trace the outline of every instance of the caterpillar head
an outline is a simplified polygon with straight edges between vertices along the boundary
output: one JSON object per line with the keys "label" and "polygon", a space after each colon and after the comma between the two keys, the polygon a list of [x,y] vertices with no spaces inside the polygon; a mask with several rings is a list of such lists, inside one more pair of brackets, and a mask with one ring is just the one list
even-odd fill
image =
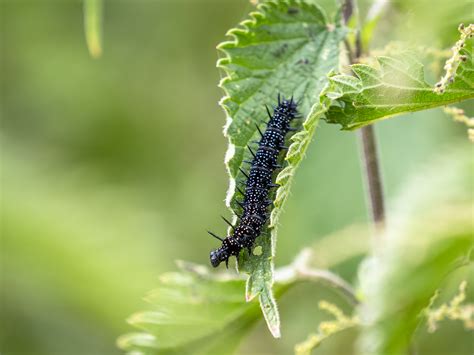
{"label": "caterpillar head", "polygon": [[226,267],[228,267],[228,260],[230,256],[226,250],[227,249],[222,247],[211,251],[210,256],[210,261],[213,267],[218,267],[221,262],[225,261],[226,263]]}

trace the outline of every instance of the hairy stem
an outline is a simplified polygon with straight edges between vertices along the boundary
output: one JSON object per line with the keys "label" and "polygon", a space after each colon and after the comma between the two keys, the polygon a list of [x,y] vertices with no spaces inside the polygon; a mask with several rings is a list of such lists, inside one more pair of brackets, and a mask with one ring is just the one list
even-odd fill
{"label": "hairy stem", "polygon": [[297,270],[299,279],[308,281],[312,281],[321,282],[332,287],[348,300],[351,305],[355,306],[359,304],[359,301],[356,296],[355,292],[351,285],[343,279],[337,275],[327,270],[316,269],[308,268]]}
{"label": "hairy stem", "polygon": [[381,176],[379,164],[376,138],[374,129],[372,125],[363,127],[360,132],[360,138],[362,145],[363,165],[364,163],[366,182],[370,203],[372,219],[375,224],[376,228],[383,228],[385,219],[384,198]]}
{"label": "hairy stem", "polygon": [[[371,210],[371,216],[377,231],[384,227],[385,218],[384,194],[379,162],[376,137],[373,125],[362,127],[359,134],[362,145],[362,160],[364,165],[366,186],[367,186],[368,198]],[[357,63],[363,51],[359,25],[360,21],[357,19],[356,37],[354,47],[347,46],[348,50],[348,58],[351,64]],[[346,24],[351,16],[358,16],[358,11],[357,0],[345,0],[343,6],[343,17]]]}
{"label": "hairy stem", "polygon": [[291,283],[297,281],[308,281],[324,283],[338,292],[353,306],[359,305],[359,301],[354,290],[350,284],[336,274],[328,270],[320,269],[316,269],[310,266],[310,262],[313,257],[311,249],[307,248],[302,250],[291,265],[277,269],[275,273],[275,281],[282,283]]}

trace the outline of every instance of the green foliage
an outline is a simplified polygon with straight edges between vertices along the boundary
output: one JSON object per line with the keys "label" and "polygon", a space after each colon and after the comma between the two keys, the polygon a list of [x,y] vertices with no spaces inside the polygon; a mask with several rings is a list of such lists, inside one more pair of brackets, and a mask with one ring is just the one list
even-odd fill
{"label": "green foliage", "polygon": [[[473,170],[467,154],[455,151],[440,163],[447,168],[427,185],[424,176],[432,176],[439,167],[438,163],[432,170],[424,171],[406,188],[406,192],[397,204],[386,235],[379,239],[379,245],[361,268],[361,291],[362,305],[358,307],[358,314],[348,318],[333,307],[323,305],[324,309],[331,311],[338,320],[320,324],[318,335],[310,337],[297,351],[308,352],[322,341],[339,331],[362,323],[362,335],[359,344],[362,354],[403,354],[423,312],[435,290],[450,271],[467,261],[466,257],[472,244],[472,235],[468,193]],[[229,272],[213,273],[203,266],[179,262],[180,272],[166,274],[161,277],[159,286],[145,298],[152,306],[152,310],[135,314],[128,321],[144,332],[128,334],[119,339],[118,344],[122,349],[135,354],[183,354],[232,353],[241,339],[260,318],[257,301],[245,303],[241,292],[245,283],[243,278]],[[338,284],[327,270],[314,270],[310,265],[321,264],[317,254],[334,256],[323,263],[323,267],[332,268],[365,253],[368,247],[368,228],[354,226],[323,238],[312,246],[315,251],[298,258],[290,265],[275,271],[275,291],[278,298],[291,287],[302,281],[322,281],[337,289]]]}
{"label": "green foliage", "polygon": [[[359,344],[359,354],[398,355],[407,353],[424,309],[430,303],[430,299],[445,278],[455,269],[467,263],[473,245],[471,187],[473,165],[469,155],[461,151],[455,151],[434,167],[420,173],[413,183],[407,186],[393,213],[385,234],[379,237],[377,246],[372,255],[363,262],[360,271],[363,303],[358,310],[360,319],[364,325]],[[438,169],[443,166],[443,173]]]}
{"label": "green foliage", "polygon": [[229,31],[232,41],[222,43],[218,48],[225,53],[225,57],[219,60],[218,65],[227,75],[220,83],[226,94],[221,103],[227,114],[225,133],[229,140],[229,148],[225,158],[230,178],[230,185],[227,197],[227,203],[236,212],[240,209],[232,200],[234,196],[236,181],[242,180],[243,176],[238,169],[243,167],[243,161],[251,156],[245,147],[259,136],[255,125],[262,126],[267,119],[264,104],[275,104],[278,92],[287,97],[292,96],[300,102],[299,109],[306,118],[303,130],[293,137],[293,142],[288,152],[286,167],[278,176],[277,183],[282,185],[278,190],[269,226],[256,241],[253,256],[242,253],[239,260],[239,267],[250,274],[246,289],[246,299],[250,301],[258,295],[270,330],[275,337],[279,337],[279,317],[271,289],[273,281],[273,263],[278,215],[288,194],[289,184],[296,168],[302,158],[315,130],[319,118],[327,107],[319,104],[319,96],[327,81],[327,74],[338,67],[339,45],[345,31],[337,24],[330,24],[321,8],[298,1],[267,2],[258,6],[258,11],[250,14],[251,19],[241,23],[240,27]]}
{"label": "green foliage", "polygon": [[245,281],[233,275],[227,274],[213,274],[205,267],[187,263],[179,263],[180,272],[170,273],[161,276],[159,287],[148,294],[145,300],[153,305],[153,310],[134,314],[129,319],[130,324],[145,331],[141,333],[133,333],[125,335],[118,340],[119,347],[131,353],[138,354],[224,354],[233,353],[241,338],[259,318],[258,306],[256,302],[247,303],[243,302],[242,291]]}
{"label": "green foliage", "polygon": [[460,64],[453,82],[442,95],[437,94],[431,85],[425,81],[423,66],[416,57],[415,53],[406,52],[397,57],[388,57],[382,56],[377,58],[378,65],[355,64],[350,67],[357,77],[344,74],[331,75],[331,87],[326,95],[335,101],[326,114],[327,122],[341,124],[343,129],[354,129],[400,114],[428,109],[466,100],[474,97],[474,64],[471,52],[467,47],[460,52],[468,58]]}
{"label": "green foliage", "polygon": [[[75,3],[59,7],[46,2],[33,7],[14,2],[5,2],[5,105],[2,144],[15,147],[15,152],[2,148],[3,156],[2,236],[5,306],[0,312],[6,326],[1,336],[2,350],[8,353],[113,353],[113,338],[124,329],[123,318],[137,307],[135,302],[154,274],[174,258],[168,250],[179,250],[180,257],[203,257],[208,250],[195,232],[219,196],[219,184],[202,190],[218,170],[219,140],[213,139],[211,119],[220,120],[217,108],[201,104],[214,98],[212,73],[204,69],[215,54],[207,49],[216,41],[213,35],[241,14],[240,3],[220,3],[221,16],[215,17],[215,7],[189,1],[133,4],[111,3],[109,41],[114,51],[97,63],[87,58],[76,27],[67,24],[79,14]],[[306,120],[301,131],[293,137],[284,169],[277,179],[280,184],[270,224],[276,227],[295,172],[313,137],[319,120],[332,103],[333,107],[359,97],[336,89],[339,83],[333,81],[328,96],[320,96],[330,70],[338,68],[339,43],[346,30],[331,22],[319,8],[296,1],[265,4],[240,29],[233,31],[234,41],[221,45],[225,56],[220,63],[228,76],[222,84],[229,97],[223,103],[229,118],[226,133],[231,143],[228,165],[232,179],[237,178],[246,143],[256,137],[253,119],[266,120],[263,105],[275,103],[277,91],[299,99]],[[428,191],[436,197],[409,210],[400,230],[390,225],[387,244],[383,238],[380,257],[389,264],[363,276],[361,291],[373,321],[364,329],[362,343],[371,338],[384,349],[404,349],[429,295],[467,248],[469,203],[462,199],[437,198],[461,183],[448,179]],[[215,274],[194,265],[180,263],[181,271],[163,276],[158,289],[147,296],[152,309],[129,318],[142,332],[121,338],[120,345],[128,351],[146,353],[226,353],[235,350],[239,341],[261,317],[256,300],[246,303],[242,292],[246,280],[226,274]],[[273,250],[269,242],[274,229],[259,239],[254,256],[241,255],[241,269],[252,273],[246,285],[248,300],[258,296],[273,335],[279,335],[279,319],[275,301],[289,286],[327,273],[302,274],[294,265],[275,270],[274,298],[271,291]],[[328,184],[299,183],[308,191],[307,200],[295,200],[298,212],[348,198],[347,211],[358,211],[352,195],[344,195],[328,176],[342,175],[339,169],[347,166],[349,191],[358,191],[353,179],[356,173],[348,155],[339,160],[332,157],[340,142],[336,139],[317,152],[318,157],[330,157],[318,172]],[[368,249],[368,230],[349,229],[315,241],[310,264],[329,268],[337,264],[351,277],[357,261]],[[102,50],[102,0],[84,0],[85,33],[91,56],[99,56]],[[450,90],[422,106],[394,112],[399,114],[463,99],[455,87],[472,78],[472,57],[466,58],[454,77]],[[438,20],[456,22],[452,32],[444,31],[443,47],[458,23],[459,16],[446,16],[447,3],[435,8],[442,16],[433,21],[432,11],[424,11],[429,19],[422,26],[428,34],[439,33]],[[425,175],[409,196],[416,195],[427,180],[446,172],[464,176],[452,165],[458,155]],[[326,213],[327,220],[300,224],[317,228],[307,240],[340,223],[343,213]],[[421,160],[439,147],[421,140],[409,150]],[[354,108],[355,119],[365,123],[388,117],[387,112],[374,119],[372,111],[363,106]],[[394,21],[367,24],[364,44],[384,26],[392,32]],[[383,162],[385,168],[401,171],[409,164],[403,158]],[[133,29],[124,32],[120,15],[126,12]],[[431,124],[415,133],[437,138]],[[116,85],[117,73],[128,73],[126,86]],[[329,191],[330,201],[312,198],[322,190]],[[287,337],[274,346],[276,353],[293,340]],[[289,239],[307,229],[293,224]],[[407,65],[409,73],[411,57],[389,58]],[[169,57],[156,50],[156,43],[173,53]],[[197,142],[203,151],[196,155],[196,141],[187,138],[195,132]],[[384,152],[397,147],[386,139]],[[192,196],[200,205],[182,204]],[[399,98],[397,90],[387,90],[387,94]],[[413,199],[404,199],[402,206],[412,205]],[[182,94],[169,98],[177,87]],[[293,252],[281,249],[284,259]],[[335,103],[331,94],[343,94]],[[456,311],[439,309],[454,317]],[[438,337],[447,327],[443,326],[433,337]],[[404,0],[410,11],[416,5]],[[429,81],[422,79],[421,93]],[[377,68],[379,76],[387,73]]]}
{"label": "green foliage", "polygon": [[[275,179],[279,187],[275,194],[269,226],[256,241],[251,256],[244,250],[238,258],[239,269],[249,274],[247,281],[233,274],[211,272],[203,266],[180,263],[181,272],[163,275],[159,287],[146,298],[154,309],[134,314],[128,322],[144,332],[125,335],[118,340],[120,348],[135,354],[233,353],[241,339],[259,319],[257,297],[268,327],[274,337],[280,337],[280,321],[276,299],[299,281],[324,281],[339,291],[353,304],[358,303],[359,298],[348,283],[327,270],[314,270],[310,265],[316,262],[314,254],[303,251],[293,263],[274,272],[273,262],[278,221],[296,171],[314,135],[319,119],[325,115],[328,122],[341,124],[344,129],[354,129],[394,115],[436,107],[474,97],[472,59],[467,48],[461,50],[466,59],[459,67],[452,83],[441,96],[425,81],[423,67],[413,53],[405,52],[396,57],[383,56],[378,58],[378,66],[358,64],[351,67],[356,76],[333,74],[339,65],[340,45],[346,33],[338,18],[331,24],[320,8],[302,1],[265,1],[238,27],[227,32],[231,39],[218,47],[224,54],[217,64],[226,74],[220,84],[226,95],[220,102],[228,117],[224,132],[230,143],[225,159],[230,178],[226,202],[235,214],[242,212],[234,200],[236,182],[242,180],[243,161],[252,158],[246,146],[258,137],[258,129],[267,119],[263,104],[275,103],[278,92],[287,97],[292,95],[300,102],[299,108],[305,119],[300,130],[291,138],[283,169]],[[323,308],[335,315],[336,321],[322,323],[316,336],[311,336],[297,350],[307,353],[332,334],[361,323],[363,327],[359,347],[362,354],[397,354],[406,350],[418,323],[420,315],[442,278],[462,262],[471,244],[466,200],[462,192],[455,200],[446,200],[449,208],[433,209],[418,203],[426,197],[410,194],[410,201],[402,204],[420,208],[402,216],[401,222],[389,227],[383,242],[362,265],[360,296],[363,302],[355,316],[346,316],[334,306],[323,304]],[[315,247],[318,252],[326,246],[332,259],[328,266],[362,255],[367,249],[367,231],[355,228],[317,243]],[[445,199],[443,184],[466,185],[451,181],[449,175],[436,189]],[[245,303],[241,293],[245,284]],[[449,170],[457,172],[458,165]],[[458,178],[466,175],[455,173]]]}

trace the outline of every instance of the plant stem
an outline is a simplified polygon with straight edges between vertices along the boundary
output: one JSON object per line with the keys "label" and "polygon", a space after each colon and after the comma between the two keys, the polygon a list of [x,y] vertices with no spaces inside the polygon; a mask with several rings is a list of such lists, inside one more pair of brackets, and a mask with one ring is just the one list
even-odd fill
{"label": "plant stem", "polygon": [[[376,136],[373,126],[369,125],[361,128],[359,136],[362,143],[362,160],[364,164],[365,178],[368,195],[368,201],[370,201],[371,215],[373,223],[378,231],[383,228],[385,220],[384,195],[378,155]],[[353,49],[348,46],[348,57],[351,64],[357,63],[363,52],[359,25],[360,21],[357,18],[357,25],[356,33],[355,48]],[[344,22],[347,23],[351,16],[358,16],[358,8],[356,0],[344,0],[343,13]]]}
{"label": "plant stem", "polygon": [[383,228],[385,219],[384,198],[381,175],[380,171],[375,133],[373,126],[369,125],[362,128],[360,132],[360,139],[362,143],[362,152],[363,156],[362,159],[364,164],[366,184],[370,200],[370,204],[373,222],[377,228]]}
{"label": "plant stem", "polygon": [[328,270],[320,269],[316,269],[310,266],[310,260],[314,257],[311,249],[305,248],[300,252],[291,265],[277,269],[275,273],[275,279],[277,282],[289,284],[298,281],[304,281],[321,282],[331,287],[340,293],[353,306],[357,306],[359,301],[354,290],[350,284],[336,274]]}
{"label": "plant stem", "polygon": [[305,280],[312,281],[321,282],[332,287],[336,290],[348,300],[352,306],[357,306],[359,303],[354,290],[350,284],[343,279],[337,275],[327,270],[308,268],[297,270],[299,280]]}

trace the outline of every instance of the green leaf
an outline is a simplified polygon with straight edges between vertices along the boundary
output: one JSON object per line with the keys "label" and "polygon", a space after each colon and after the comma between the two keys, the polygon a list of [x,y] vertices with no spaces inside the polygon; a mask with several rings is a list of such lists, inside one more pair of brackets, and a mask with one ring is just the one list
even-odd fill
{"label": "green leaf", "polygon": [[376,250],[372,256],[364,261],[360,269],[361,287],[364,296],[363,303],[358,312],[364,325],[359,341],[359,353],[366,355],[399,355],[408,353],[415,331],[421,320],[420,315],[443,280],[455,269],[469,262],[469,254],[473,249],[472,212],[472,174],[474,167],[468,150],[452,152],[430,169],[422,171],[406,188],[405,192],[396,204],[385,234],[378,237]]}
{"label": "green leaf", "polygon": [[129,323],[136,327],[141,328],[144,332],[127,334],[119,338],[118,346],[124,350],[138,354],[224,354],[233,353],[240,340],[259,318],[258,304],[254,302],[244,303],[241,291],[245,284],[244,280],[228,273],[213,274],[205,267],[188,263],[180,262],[181,271],[161,275],[159,287],[148,294],[145,299],[153,305],[153,310],[136,313],[129,318]]}
{"label": "green leaf", "polygon": [[84,27],[86,40],[88,48],[90,54],[93,58],[97,58],[101,56],[102,52],[102,20],[103,4],[102,0],[84,0]]}
{"label": "green leaf", "polygon": [[224,132],[229,141],[229,148],[226,155],[226,163],[230,178],[230,185],[226,200],[227,204],[235,212],[239,212],[239,208],[233,200],[236,182],[244,179],[238,168],[244,168],[243,160],[252,160],[246,146],[252,141],[258,138],[257,124],[262,127],[267,118],[264,104],[272,106],[276,103],[278,92],[287,97],[294,96],[299,103],[299,111],[305,116],[306,120],[301,131],[293,136],[284,170],[277,176],[277,183],[282,185],[278,190],[269,226],[255,242],[253,254],[241,253],[239,260],[240,269],[250,274],[246,288],[246,299],[249,301],[258,296],[270,330],[275,337],[279,337],[279,317],[271,289],[273,281],[273,264],[278,216],[287,196],[294,171],[304,155],[307,147],[313,136],[319,118],[328,106],[328,100],[320,102],[319,95],[327,83],[327,74],[338,67],[339,44],[346,31],[337,24],[330,24],[321,8],[298,1],[267,2],[258,6],[258,11],[251,13],[249,18],[227,34],[233,39],[218,46],[224,55],[217,65],[225,71],[226,76],[220,83],[226,94],[221,103],[227,114],[227,121]]}
{"label": "green leaf", "polygon": [[352,130],[395,115],[438,107],[466,100],[474,97],[474,66],[471,51],[467,47],[461,51],[468,59],[459,66],[454,82],[441,95],[434,92],[433,87],[425,81],[423,66],[416,57],[416,54],[407,52],[397,57],[390,57],[382,56],[377,58],[378,65],[355,64],[351,66],[356,77],[350,75],[340,74],[334,75],[330,78],[331,87],[327,95],[331,98],[337,100],[326,114],[326,120],[330,123],[341,124],[343,129]]}

